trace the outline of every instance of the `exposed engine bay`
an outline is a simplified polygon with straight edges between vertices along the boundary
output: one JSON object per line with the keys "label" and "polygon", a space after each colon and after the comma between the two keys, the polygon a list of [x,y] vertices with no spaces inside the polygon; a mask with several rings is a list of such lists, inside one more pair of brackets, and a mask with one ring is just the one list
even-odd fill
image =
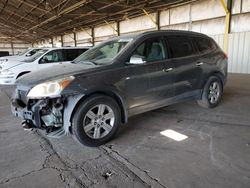
{"label": "exposed engine bay", "polygon": [[27,106],[21,101],[16,100],[18,101],[16,102],[20,104],[18,105],[24,107],[23,112],[23,117],[24,119],[22,123],[23,127],[27,129],[37,128],[41,129],[46,130],[46,133],[50,133],[62,127],[63,125],[63,114],[64,104],[66,100],[60,98],[52,99],[47,98],[49,99],[38,99],[40,100],[35,99],[31,99],[27,102]]}

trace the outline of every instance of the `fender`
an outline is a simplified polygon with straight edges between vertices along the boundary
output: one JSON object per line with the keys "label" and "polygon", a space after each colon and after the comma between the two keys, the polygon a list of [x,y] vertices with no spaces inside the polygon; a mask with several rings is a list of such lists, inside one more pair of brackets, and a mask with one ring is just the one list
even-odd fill
{"label": "fender", "polygon": [[67,97],[67,103],[65,104],[63,116],[63,122],[65,134],[68,135],[70,131],[69,132],[71,125],[73,116],[75,111],[80,103],[81,102],[88,97],[89,97],[94,94],[100,94],[109,96],[115,99],[119,106],[120,106],[122,115],[122,123],[127,123],[128,119],[128,113],[127,106],[123,98],[116,91],[112,90],[99,90],[95,89],[97,90],[92,90],[90,91],[86,94],[81,94],[70,96]]}

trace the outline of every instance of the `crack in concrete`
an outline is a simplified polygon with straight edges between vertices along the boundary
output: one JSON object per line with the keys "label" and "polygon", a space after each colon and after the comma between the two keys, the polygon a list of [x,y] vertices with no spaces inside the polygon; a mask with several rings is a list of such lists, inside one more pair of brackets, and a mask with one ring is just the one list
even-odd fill
{"label": "crack in concrete", "polygon": [[119,152],[111,148],[104,145],[104,146],[99,147],[102,152],[114,160],[119,164],[130,171],[134,176],[140,179],[143,183],[149,187],[158,187],[167,188],[166,186],[161,183],[159,179],[156,178],[151,176],[148,171],[144,170],[132,163],[127,159],[120,155]]}
{"label": "crack in concrete", "polygon": [[38,172],[44,169],[45,168],[39,168],[41,169],[33,170],[31,171],[22,175],[13,177],[6,180],[1,181],[0,184],[0,185],[3,184],[7,183],[16,179],[21,178],[22,178],[36,172]]}
{"label": "crack in concrete", "polygon": [[[42,166],[44,167],[42,168],[49,168],[57,170],[59,172],[59,176],[62,181],[67,184],[68,187],[71,187],[72,182],[70,182],[70,178],[71,178],[75,181],[72,183],[76,183],[78,187],[88,187],[86,184],[72,173],[71,170],[79,168],[77,167],[72,167],[67,164],[59,155],[54,149],[52,145],[49,140],[40,133],[37,131],[33,132],[43,140],[41,141],[40,142],[40,147],[41,147],[43,151],[47,152],[49,155],[46,157],[44,162]],[[51,166],[51,164],[49,164],[50,160],[53,157],[55,157],[61,164],[64,168],[60,168],[56,166]],[[69,175],[64,175],[65,172],[69,173],[67,174]],[[75,186],[73,185],[72,185],[73,187]]]}

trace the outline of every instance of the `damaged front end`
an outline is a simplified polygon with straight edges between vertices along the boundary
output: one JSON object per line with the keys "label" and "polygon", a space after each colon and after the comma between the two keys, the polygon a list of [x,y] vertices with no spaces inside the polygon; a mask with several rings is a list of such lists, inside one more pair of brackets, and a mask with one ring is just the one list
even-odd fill
{"label": "damaged front end", "polygon": [[83,95],[73,96],[68,96],[63,97],[63,96],[55,98],[49,98],[49,97],[41,99],[27,99],[25,92],[19,91],[17,89],[15,97],[13,97],[11,104],[12,113],[17,117],[23,118],[22,125],[25,129],[31,129],[35,128],[45,130],[48,137],[58,138],[68,134],[69,132],[69,128],[71,124],[70,118],[75,106],[82,96]]}

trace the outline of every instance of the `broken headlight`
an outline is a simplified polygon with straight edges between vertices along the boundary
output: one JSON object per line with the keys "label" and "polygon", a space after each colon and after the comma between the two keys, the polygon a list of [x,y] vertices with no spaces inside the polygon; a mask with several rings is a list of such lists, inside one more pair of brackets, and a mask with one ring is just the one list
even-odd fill
{"label": "broken headlight", "polygon": [[36,99],[46,97],[59,97],[64,88],[65,88],[74,80],[74,76],[70,76],[65,78],[52,81],[47,82],[40,84],[37,85],[30,90],[27,96],[28,98],[32,99]]}

